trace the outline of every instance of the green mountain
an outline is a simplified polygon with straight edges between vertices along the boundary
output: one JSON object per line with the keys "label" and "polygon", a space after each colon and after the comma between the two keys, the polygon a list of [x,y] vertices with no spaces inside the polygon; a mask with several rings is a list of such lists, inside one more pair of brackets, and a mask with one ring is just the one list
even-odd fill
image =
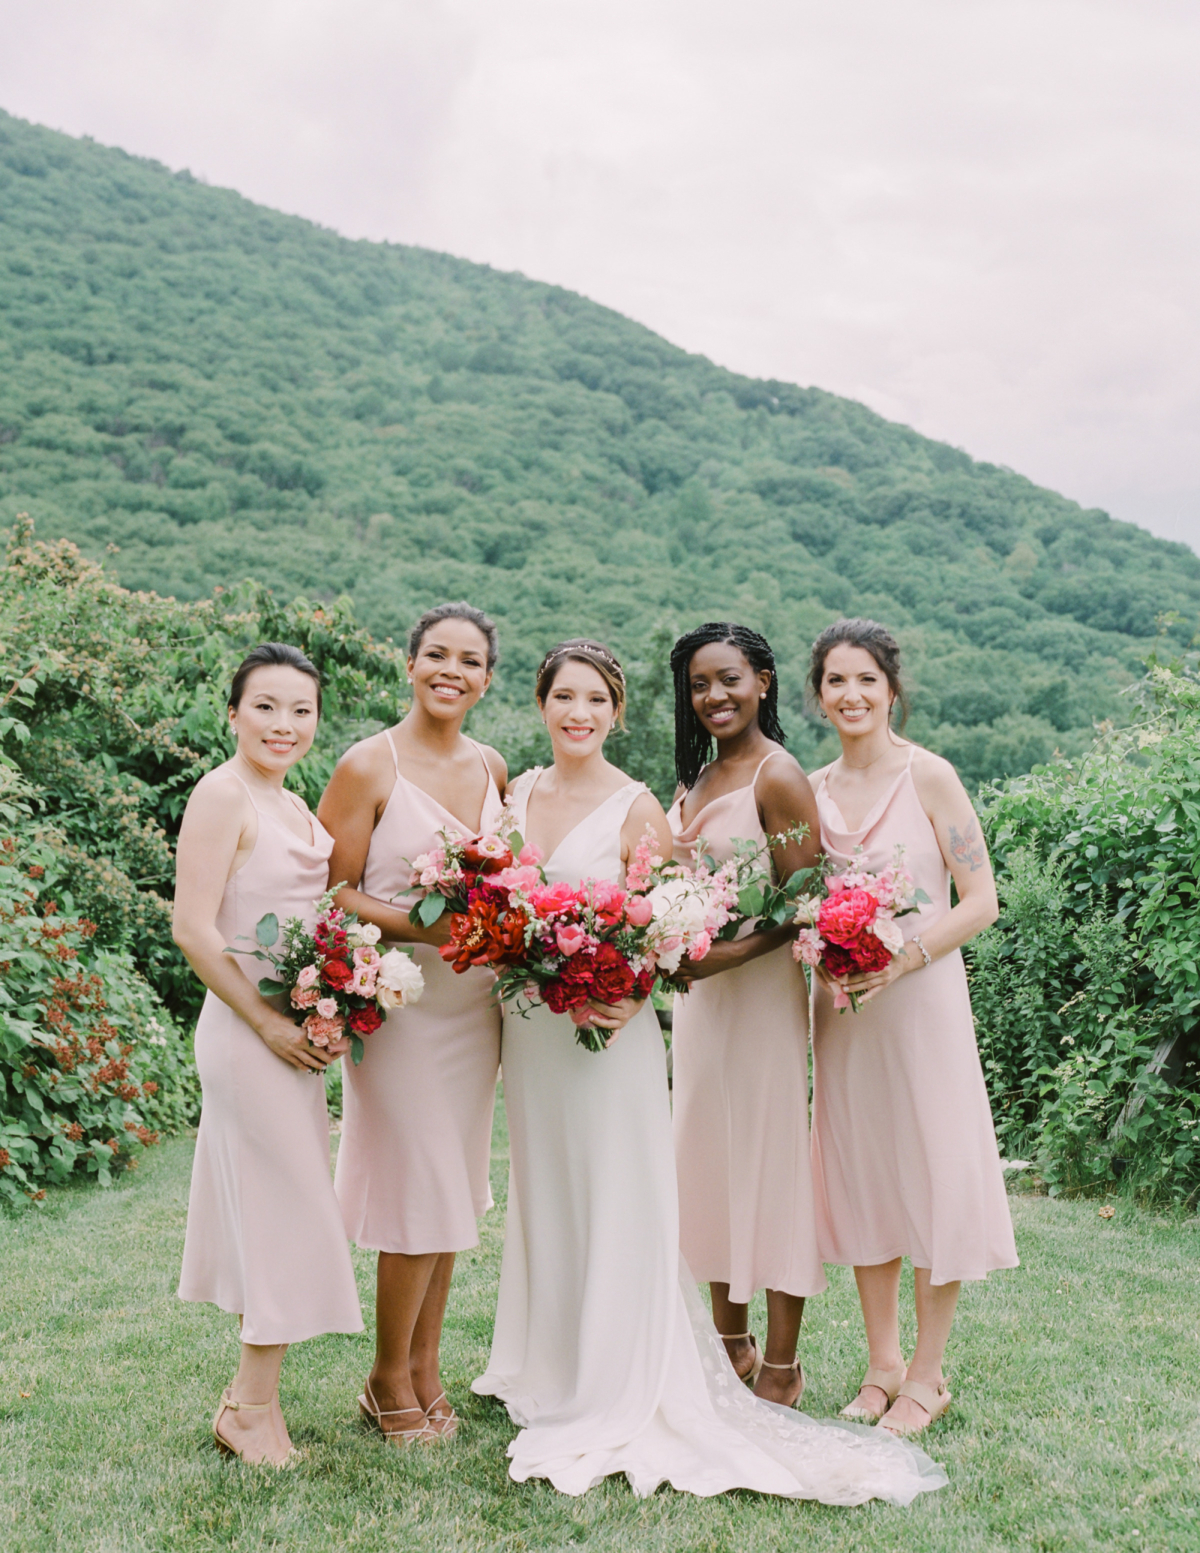
{"label": "green mountain", "polygon": [[465,596],[493,612],[503,627],[501,703],[526,705],[534,666],[553,639],[588,631],[648,664],[641,683],[657,688],[664,630],[734,616],[767,632],[780,658],[787,721],[802,759],[815,760],[826,738],[802,702],[807,644],[839,612],[871,614],[896,628],[907,651],[915,709],[910,731],[956,761],[968,781],[1016,771],[1085,743],[1096,720],[1115,716],[1166,611],[1166,634],[1189,642],[1200,618],[1200,559],[1185,546],[1162,541],[817,389],[747,379],[678,349],[631,321],[569,292],[424,250],[354,241],[122,153],[0,115],[0,521],[28,509],[41,536],[74,538],[128,586],[194,599],[249,577],[317,601],[351,594],[359,620],[377,635],[400,637],[416,612],[441,598]]}

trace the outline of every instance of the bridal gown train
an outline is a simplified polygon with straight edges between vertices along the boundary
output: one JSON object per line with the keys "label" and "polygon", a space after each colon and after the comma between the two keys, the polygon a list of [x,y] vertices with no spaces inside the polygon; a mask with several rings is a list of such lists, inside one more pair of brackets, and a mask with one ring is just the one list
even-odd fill
{"label": "bridal gown train", "polygon": [[[494,1338],[487,1371],[472,1384],[475,1392],[500,1398],[521,1430],[508,1449],[512,1479],[546,1478],[562,1493],[580,1495],[610,1474],[625,1473],[635,1494],[649,1496],[662,1482],[703,1497],[738,1488],[846,1506],[878,1497],[901,1505],[947,1482],[944,1472],[917,1448],[880,1431],[816,1421],[754,1398],[733,1370],[679,1252],[678,1205],[664,1046],[654,1013],[648,1004],[602,1054],[578,1046],[571,1021],[539,1005],[525,1017],[508,1009],[503,1023],[502,1066],[512,1152],[507,1224]],[[578,884],[585,877],[621,878],[620,831],[641,784],[631,783],[609,797],[566,836],[545,864],[548,879]],[[534,769],[509,790],[519,829],[525,834],[529,794],[540,773]]]}

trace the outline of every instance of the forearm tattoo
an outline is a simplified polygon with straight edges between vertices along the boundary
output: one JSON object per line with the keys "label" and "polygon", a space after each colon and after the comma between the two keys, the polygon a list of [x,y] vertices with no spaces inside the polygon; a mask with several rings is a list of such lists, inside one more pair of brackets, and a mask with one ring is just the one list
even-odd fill
{"label": "forearm tattoo", "polygon": [[973,817],[963,833],[951,824],[949,833],[951,854],[958,863],[967,865],[971,873],[985,866],[986,856],[984,845],[979,833],[976,821]]}

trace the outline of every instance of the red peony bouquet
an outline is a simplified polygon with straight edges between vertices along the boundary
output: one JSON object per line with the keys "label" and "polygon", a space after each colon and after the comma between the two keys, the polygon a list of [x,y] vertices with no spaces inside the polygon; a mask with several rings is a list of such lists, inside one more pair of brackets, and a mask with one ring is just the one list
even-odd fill
{"label": "red peony bouquet", "polygon": [[424,987],[423,974],[408,953],[396,947],[379,953],[380,928],[372,924],[360,924],[355,916],[331,905],[339,883],[316,903],[317,920],[311,933],[299,918],[290,918],[281,929],[276,915],[270,912],[256,923],[255,936],[259,947],[254,951],[232,950],[226,952],[249,953],[273,965],[276,975],[259,980],[258,989],[263,996],[287,996],[292,1017],[305,1030],[309,1043],[338,1057],[349,1050],[356,1065],[362,1060],[362,1038],[376,1032],[388,1010],[419,1000]]}
{"label": "red peony bouquet", "polygon": [[[897,847],[891,864],[877,873],[863,868],[861,845],[847,868],[824,879],[824,893],[799,900],[794,919],[800,928],[793,950],[796,960],[813,967],[822,965],[832,978],[840,979],[886,969],[892,958],[904,950],[904,938],[896,919],[916,911],[930,900],[903,866],[903,847]],[[859,995],[839,989],[835,991],[834,1006],[840,1011],[859,1008]]]}
{"label": "red peony bouquet", "polygon": [[624,888],[604,879],[586,879],[577,886],[547,881],[537,849],[524,845],[515,831],[497,852],[494,837],[484,837],[474,844],[482,857],[462,910],[453,913],[451,941],[439,952],[460,974],[473,966],[487,966],[496,973],[499,997],[506,1002],[543,1003],[554,1012],[569,1014],[576,1026],[576,1038],[588,1051],[603,1051],[608,1035],[587,1022],[589,1003],[616,1004],[629,997],[647,998],[658,978],[670,985],[684,955],[700,960],[737,907],[736,891],[725,877],[691,872],[658,856],[655,833],[649,828],[637,848]]}

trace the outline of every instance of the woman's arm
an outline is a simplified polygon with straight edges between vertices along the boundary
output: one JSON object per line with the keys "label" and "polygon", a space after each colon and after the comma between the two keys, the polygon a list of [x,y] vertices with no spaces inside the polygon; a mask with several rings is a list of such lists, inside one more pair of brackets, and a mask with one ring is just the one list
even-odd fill
{"label": "woman's arm", "polygon": [[[958,949],[998,919],[999,909],[995,883],[978,819],[965,789],[950,763],[923,750],[914,761],[913,775],[918,795],[934,828],[942,855],[952,876],[959,899],[957,904],[933,926],[919,934],[932,962]],[[912,940],[883,972],[847,979],[843,985],[866,1001],[901,976],[924,968],[924,958]]]}
{"label": "woman's arm", "polygon": [[[819,825],[814,792],[802,768],[793,760],[773,759],[764,767],[756,785],[756,797],[767,836],[776,836],[803,826],[806,833],[801,841],[790,840],[770,850],[777,878],[784,882],[797,870],[813,866],[820,854]],[[795,936],[795,926],[788,925],[714,943],[701,961],[684,960],[679,972],[690,980],[703,979],[747,963],[782,946]]]}
{"label": "woman's arm", "polygon": [[412,921],[404,907],[367,895],[360,887],[371,840],[379,816],[390,795],[394,771],[371,740],[355,746],[340,760],[318,804],[318,818],[334,839],[329,875],[331,883],[345,882],[335,900],[343,910],[379,927],[385,940],[393,942],[418,942],[440,945],[449,941],[450,926],[448,913],[428,929]]}
{"label": "woman's arm", "polygon": [[[294,1067],[321,1070],[330,1059],[327,1053],[310,1047],[301,1028],[261,997],[249,975],[229,953],[216,923],[226,885],[234,867],[240,845],[253,844],[258,817],[240,784],[218,772],[203,779],[188,801],[179,832],[173,926],[174,940],[203,984],[244,1020],[276,1055]],[[247,965],[268,968],[248,956]]]}

